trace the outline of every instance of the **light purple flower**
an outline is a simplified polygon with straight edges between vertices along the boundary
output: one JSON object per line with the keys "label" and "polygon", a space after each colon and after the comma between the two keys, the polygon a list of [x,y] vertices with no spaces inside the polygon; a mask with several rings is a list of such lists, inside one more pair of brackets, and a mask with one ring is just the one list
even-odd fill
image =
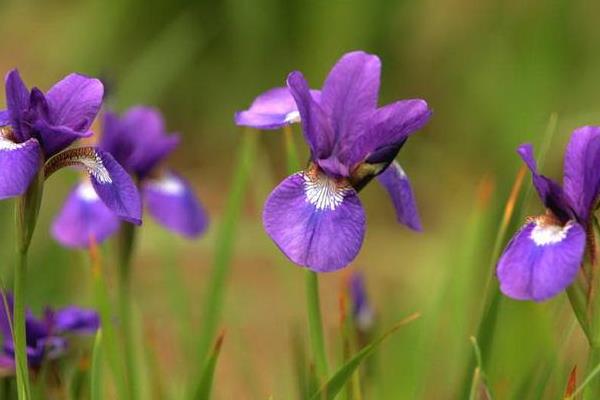
{"label": "light purple flower", "polygon": [[352,313],[355,324],[358,330],[362,332],[367,332],[372,329],[375,322],[375,316],[370,304],[366,290],[363,273],[358,272],[353,272],[350,278],[349,290],[352,303]]}
{"label": "light purple flower", "polygon": [[[29,366],[34,369],[38,369],[46,359],[56,359],[63,355],[68,349],[68,335],[92,334],[96,332],[100,325],[100,320],[98,315],[95,311],[72,306],[57,310],[47,308],[42,318],[36,318],[30,310],[26,310],[26,349]],[[15,368],[14,351],[14,345],[9,321],[12,321],[12,312],[13,304],[12,297],[9,293],[6,297],[10,318],[3,301],[0,297],[0,331],[3,336],[2,352],[0,356],[0,369],[13,373]]]}
{"label": "light purple flower", "polygon": [[81,147],[66,149],[77,139],[91,135],[90,127],[101,106],[103,93],[103,86],[99,80],[72,73],[56,84],[45,94],[37,88],[27,89],[17,70],[13,70],[6,75],[6,95],[7,109],[0,112],[0,199],[23,195],[36,175],[43,167],[46,178],[59,169],[66,166],[76,166],[88,172],[93,187],[102,201],[121,218],[138,224],[141,223],[141,203],[138,191],[130,177],[111,155],[100,149],[92,147]]}
{"label": "light purple flower", "polygon": [[358,51],[344,55],[334,67],[325,81],[319,96],[314,96],[300,71],[288,75],[287,83],[300,115],[304,136],[310,148],[311,158],[308,168],[289,177],[272,192],[265,204],[263,220],[266,231],[283,253],[295,263],[318,272],[334,271],[348,265],[356,256],[363,242],[365,227],[365,214],[357,194],[372,178],[378,177],[391,196],[399,221],[416,230],[421,228],[412,190],[406,175],[394,159],[409,136],[424,126],[431,114],[426,101],[418,99],[403,100],[378,108],[378,98],[381,64],[377,56]]}
{"label": "light purple flower", "polygon": [[518,147],[518,153],[531,171],[535,188],[546,209],[546,213],[540,216],[528,219],[526,223],[514,236],[504,251],[497,265],[497,274],[502,292],[509,297],[520,300],[543,301],[556,295],[573,283],[583,262],[586,245],[586,232],[590,232],[592,215],[600,190],[600,127],[586,126],[577,129],[573,132],[565,152],[563,186],[538,173],[531,146],[527,144]]}
{"label": "light purple flower", "polygon": [[[179,145],[179,135],[166,133],[162,116],[158,110],[149,107],[137,106],[131,108],[120,117],[110,112],[105,113],[103,123],[103,133],[99,146],[104,151],[111,154],[121,165],[135,177],[139,185],[141,194],[148,211],[161,225],[170,230],[190,238],[197,237],[205,231],[208,223],[206,214],[188,182],[181,176],[170,170],[159,168],[163,161]],[[119,230],[119,223],[114,214],[95,197],[86,183],[80,183],[71,193],[60,213],[53,222],[52,236],[62,244],[69,247],[89,247],[91,236],[98,244]]]}

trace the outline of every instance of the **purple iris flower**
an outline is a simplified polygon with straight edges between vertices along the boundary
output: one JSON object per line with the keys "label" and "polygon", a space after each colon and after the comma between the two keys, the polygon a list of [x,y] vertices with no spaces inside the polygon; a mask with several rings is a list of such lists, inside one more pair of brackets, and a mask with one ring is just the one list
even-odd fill
{"label": "purple iris flower", "polygon": [[508,244],[497,265],[497,274],[502,292],[509,297],[520,300],[542,301],[556,295],[573,283],[583,262],[586,246],[586,233],[591,235],[593,211],[600,193],[600,127],[586,126],[574,130],[567,146],[564,158],[564,173],[562,186],[556,182],[538,173],[531,145],[527,144],[519,146],[517,151],[532,173],[534,187],[546,209],[545,214],[529,219]]}
{"label": "purple iris flower", "polygon": [[[137,106],[131,108],[120,117],[110,111],[105,113],[103,123],[103,133],[98,147],[111,155],[129,172],[133,175],[139,184],[142,197],[150,214],[165,228],[190,238],[196,237],[205,231],[208,223],[206,214],[188,182],[175,172],[160,167],[161,162],[179,145],[179,135],[166,133],[162,116],[159,111],[149,107]],[[72,191],[52,226],[52,236],[62,244],[69,247],[88,247],[92,236],[96,242],[102,242],[118,230],[119,222],[113,212],[103,204],[91,189],[88,182],[81,182]]]}
{"label": "purple iris flower", "polygon": [[[310,148],[311,157],[307,169],[285,179],[271,194],[264,205],[263,220],[267,233],[287,257],[297,264],[318,272],[334,271],[348,265],[356,256],[363,242],[365,227],[365,214],[357,194],[374,176],[386,188],[395,207],[398,221],[415,230],[421,230],[421,225],[409,180],[400,165],[393,160],[409,136],[425,125],[431,114],[428,104],[422,99],[403,100],[381,107],[377,106],[381,64],[377,56],[358,51],[345,54],[332,69],[320,92],[311,91],[301,72],[292,72],[287,78],[288,92],[278,88],[258,98],[249,111],[236,114],[236,123],[259,127],[277,127],[297,119],[289,117],[298,110],[305,138]],[[271,115],[273,123],[263,123],[267,118],[261,119],[264,115]],[[295,101],[296,109],[287,99],[290,92]]]}
{"label": "purple iris flower", "polygon": [[[31,368],[39,368],[45,359],[56,359],[63,355],[68,349],[68,336],[75,334],[94,334],[100,326],[100,320],[98,315],[95,311],[71,306],[57,310],[47,309],[42,318],[35,318],[29,309],[26,313],[26,350],[29,364]],[[14,348],[9,319],[4,302],[0,299],[0,331],[3,336],[2,352],[0,356],[0,369],[11,372],[15,370]],[[12,296],[7,294],[6,298],[9,311],[13,308]],[[12,314],[10,320],[12,321]]]}
{"label": "purple iris flower", "polygon": [[46,178],[62,167],[76,166],[88,172],[93,190],[106,206],[121,218],[137,224],[141,223],[141,201],[136,187],[131,178],[109,153],[94,147],[79,147],[66,149],[78,139],[92,135],[90,127],[101,106],[103,93],[103,85],[99,80],[72,73],[56,84],[46,94],[37,88],[28,90],[16,69],[7,74],[5,82],[7,109],[0,112],[0,199],[23,195],[36,175],[43,167]]}
{"label": "purple iris flower", "polygon": [[352,302],[352,314],[357,328],[362,332],[368,332],[373,327],[375,319],[374,313],[369,303],[368,296],[366,290],[363,273],[355,272],[350,276],[350,282],[349,289]]}

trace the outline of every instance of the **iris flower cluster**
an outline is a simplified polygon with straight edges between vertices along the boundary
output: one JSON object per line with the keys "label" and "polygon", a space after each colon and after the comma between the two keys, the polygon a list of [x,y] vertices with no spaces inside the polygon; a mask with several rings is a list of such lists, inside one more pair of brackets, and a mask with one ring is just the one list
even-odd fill
{"label": "iris flower cluster", "polygon": [[388,192],[395,208],[398,221],[417,231],[422,229],[412,189],[406,173],[394,159],[408,138],[426,124],[431,114],[427,103],[420,99],[401,100],[384,106],[378,106],[381,64],[377,56],[360,51],[344,54],[331,70],[321,90],[311,90],[303,74],[297,71],[288,75],[286,87],[272,89],[256,98],[249,109],[235,114],[236,124],[261,129],[275,129],[301,121],[304,138],[310,149],[310,159],[305,169],[288,177],[275,188],[265,203],[263,218],[265,230],[282,252],[293,262],[317,272],[335,271],[346,266],[355,259],[362,245],[366,227],[365,212],[357,195],[375,176]]}
{"label": "iris flower cluster", "polygon": [[[45,360],[52,360],[61,357],[68,351],[69,343],[68,338],[73,335],[90,335],[95,333],[101,324],[98,314],[94,311],[73,306],[57,309],[46,308],[41,318],[36,318],[30,310],[26,310],[26,349],[29,367],[36,369],[40,367]],[[0,356],[0,372],[4,374],[13,374],[15,369],[15,362],[14,343],[12,337],[12,312],[10,319],[6,309],[12,310],[12,296],[6,295],[6,306],[0,299],[0,332],[3,336],[2,349]]]}

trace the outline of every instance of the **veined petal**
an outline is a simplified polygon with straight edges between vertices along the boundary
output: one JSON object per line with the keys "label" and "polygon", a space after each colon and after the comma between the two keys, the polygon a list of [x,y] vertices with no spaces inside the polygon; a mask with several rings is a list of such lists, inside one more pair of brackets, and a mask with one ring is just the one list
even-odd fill
{"label": "veined petal", "polygon": [[30,130],[26,122],[27,115],[30,105],[30,93],[20,76],[18,70],[13,69],[6,75],[5,82],[5,87],[7,108],[10,124],[14,132],[15,137],[17,141],[22,142],[30,138],[29,132]]}
{"label": "veined petal", "polygon": [[32,180],[41,167],[42,159],[41,149],[36,139],[30,139],[22,143],[16,143],[0,134],[0,199],[4,199],[24,194]]}
{"label": "veined petal", "polygon": [[594,126],[586,126],[576,129],[572,134],[569,143],[566,149],[564,163],[564,176],[563,181],[565,194],[569,199],[571,204],[581,223],[584,224],[588,223],[589,216],[591,211],[594,207],[600,193],[600,127]]}
{"label": "veined petal", "polygon": [[413,191],[409,179],[399,163],[395,161],[383,172],[376,177],[385,188],[390,196],[396,211],[397,221],[416,231],[422,231],[421,223]]}
{"label": "veined petal", "polygon": [[137,224],[141,224],[141,202],[139,193],[132,179],[127,173],[114,159],[109,153],[94,147],[81,147],[66,150],[50,159],[46,164],[45,169],[46,179],[61,167],[72,166],[83,168],[89,173],[92,184],[96,192],[105,205],[124,220]]}
{"label": "veined petal", "polygon": [[204,232],[208,224],[208,219],[204,210],[188,182],[176,174],[169,172],[157,179],[149,179],[144,182],[142,189],[142,194],[151,215],[162,225],[166,228],[189,238],[193,238],[197,237]]}
{"label": "veined petal", "polygon": [[[295,101],[288,87],[277,87],[269,90],[259,95],[247,110],[242,111],[235,113],[235,123],[239,126],[246,126],[258,129],[278,129],[289,124],[300,122],[301,118]],[[320,97],[320,91],[314,90],[309,90],[313,98],[318,104]]]}
{"label": "veined petal", "polygon": [[365,115],[369,114],[377,107],[380,79],[381,62],[377,56],[360,51],[356,51],[344,54],[332,69],[325,81],[322,90],[321,105],[330,117],[333,130],[337,141],[347,141],[355,137],[366,128],[365,123]]}
{"label": "veined petal", "polygon": [[313,159],[327,159],[332,153],[335,141],[335,137],[329,119],[319,104],[312,96],[307,82],[302,74],[296,71],[289,74],[287,80],[287,84],[298,108],[305,138],[310,148]]}
{"label": "veined petal", "polygon": [[88,130],[100,109],[102,102],[104,90],[103,85],[100,80],[75,73],[72,73],[57,83],[47,92],[46,97],[48,104],[50,116],[50,123],[55,126],[64,126],[78,132],[83,132]]}
{"label": "veined petal", "polygon": [[119,227],[119,220],[115,213],[109,209],[99,197],[90,182],[82,182],[75,187],[71,192],[57,217],[54,219],[51,232],[53,237],[61,244],[68,247],[85,248],[89,247],[92,239],[96,243],[100,243],[116,232]]}
{"label": "veined petal", "polygon": [[285,255],[295,263],[317,272],[335,271],[348,265],[356,256],[363,242],[365,227],[365,214],[356,192],[348,185],[337,183],[321,173],[301,172],[288,177],[272,192],[266,202],[263,214],[263,223],[268,234]]}
{"label": "veined petal", "polygon": [[98,314],[96,311],[89,309],[84,309],[74,306],[70,306],[58,310],[53,314],[54,328],[58,333],[92,333],[96,332],[100,325],[100,319]]}
{"label": "veined petal", "polygon": [[528,167],[531,172],[533,184],[540,198],[546,207],[552,211],[558,218],[565,222],[573,217],[573,213],[571,207],[562,187],[557,183],[551,179],[539,174],[537,170],[537,165],[533,153],[533,149],[531,144],[524,144],[519,146],[517,152]]}
{"label": "veined petal", "polygon": [[497,265],[497,275],[500,282],[500,289],[506,295],[517,300],[527,300],[542,301],[554,296],[569,286],[575,279],[582,262],[585,248],[585,231],[578,223],[571,221],[563,226],[544,222],[541,217],[532,222],[528,223],[516,234],[506,248]]}

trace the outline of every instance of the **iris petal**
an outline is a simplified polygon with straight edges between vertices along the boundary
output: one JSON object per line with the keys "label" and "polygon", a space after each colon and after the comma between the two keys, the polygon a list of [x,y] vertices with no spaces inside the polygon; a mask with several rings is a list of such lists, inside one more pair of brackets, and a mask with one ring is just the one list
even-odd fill
{"label": "iris petal", "polygon": [[22,143],[15,143],[7,138],[0,136],[0,199],[4,199],[17,196],[23,194],[27,189],[32,180],[41,167],[41,148],[36,139],[30,139]]}
{"label": "iris petal", "polygon": [[99,328],[100,324],[99,315],[94,310],[84,309],[74,306],[70,306],[57,310],[54,314],[54,328],[57,332],[62,333],[70,332],[75,333],[94,333]]}
{"label": "iris petal", "polygon": [[326,177],[319,177],[324,180],[316,181],[305,173],[298,173],[287,178],[272,192],[266,202],[263,213],[263,223],[268,234],[285,255],[295,263],[318,272],[335,271],[347,265],[356,257],[364,239],[365,223],[365,213],[356,193],[351,187],[338,187]]}
{"label": "iris petal", "polygon": [[385,188],[390,196],[395,209],[398,222],[403,224],[416,231],[421,231],[422,228],[414,194],[409,180],[406,174],[400,165],[395,160],[386,170],[377,177],[379,181]]}
{"label": "iris petal", "polygon": [[585,244],[585,231],[578,223],[571,221],[564,226],[535,222],[528,223],[516,234],[506,248],[497,265],[497,275],[500,282],[500,289],[506,295],[517,300],[526,300],[543,301],[558,294],[572,283],[576,277],[583,259]]}

